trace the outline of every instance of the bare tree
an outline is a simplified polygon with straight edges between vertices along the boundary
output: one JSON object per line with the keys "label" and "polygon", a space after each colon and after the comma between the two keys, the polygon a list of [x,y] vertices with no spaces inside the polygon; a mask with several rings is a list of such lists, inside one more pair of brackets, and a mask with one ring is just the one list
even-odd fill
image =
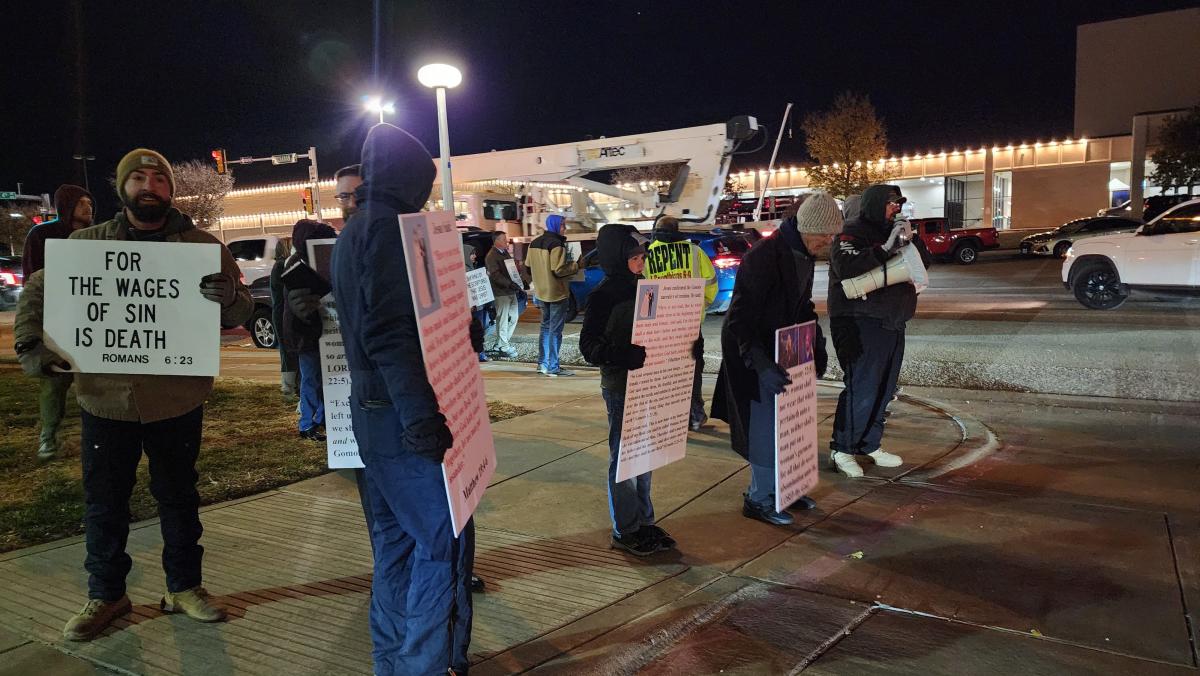
{"label": "bare tree", "polygon": [[809,154],[819,165],[807,168],[811,186],[825,189],[834,196],[844,199],[849,195],[861,193],[865,188],[898,175],[897,166],[878,162],[887,154],[887,133],[866,96],[845,92],[836,98],[830,110],[809,115],[802,124]]}
{"label": "bare tree", "polygon": [[4,207],[0,212],[0,249],[7,247],[10,254],[19,255],[23,247],[25,238],[34,224],[33,217],[40,214],[40,209],[27,205],[18,206]]}
{"label": "bare tree", "polygon": [[173,165],[175,187],[174,205],[182,212],[190,217],[198,228],[210,228],[215,226],[223,213],[225,196],[232,188],[234,183],[233,176],[229,173],[219,175],[210,163],[196,160],[188,160]]}
{"label": "bare tree", "polygon": [[1155,183],[1164,188],[1188,189],[1189,193],[1192,187],[1200,184],[1200,106],[1195,106],[1185,113],[1171,117],[1162,127],[1159,138],[1159,147],[1152,155],[1156,168],[1151,178]]}
{"label": "bare tree", "polygon": [[637,185],[641,183],[655,184],[660,181],[670,182],[674,179],[683,163],[666,164],[631,167],[614,170],[611,175],[611,184],[632,184]]}

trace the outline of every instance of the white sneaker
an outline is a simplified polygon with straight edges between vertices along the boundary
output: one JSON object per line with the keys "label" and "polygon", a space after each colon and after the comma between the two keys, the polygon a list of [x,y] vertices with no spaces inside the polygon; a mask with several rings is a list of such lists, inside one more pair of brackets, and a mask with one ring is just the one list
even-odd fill
{"label": "white sneaker", "polygon": [[881,449],[866,455],[872,459],[877,466],[889,468],[900,467],[903,463],[902,457],[889,453]]}
{"label": "white sneaker", "polygon": [[854,456],[855,455],[836,451],[832,451],[830,456],[833,467],[846,476],[850,478],[858,478],[863,476],[863,471]]}

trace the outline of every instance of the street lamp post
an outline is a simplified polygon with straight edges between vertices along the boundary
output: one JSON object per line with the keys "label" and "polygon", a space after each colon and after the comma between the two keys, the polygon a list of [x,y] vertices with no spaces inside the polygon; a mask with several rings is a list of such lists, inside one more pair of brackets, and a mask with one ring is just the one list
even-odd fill
{"label": "street lamp post", "polygon": [[395,115],[395,107],[394,102],[390,102],[384,103],[381,97],[376,96],[364,98],[364,104],[366,109],[371,112],[378,113],[380,125],[384,122],[384,113]]}
{"label": "street lamp post", "polygon": [[74,154],[72,159],[81,160],[83,165],[83,170],[85,182],[85,189],[90,192],[90,187],[88,177],[87,162],[96,160],[95,156],[82,154]]}
{"label": "street lamp post", "polygon": [[462,74],[457,68],[446,64],[429,64],[419,69],[417,76],[422,85],[435,89],[437,102],[440,156],[440,169],[442,176],[442,198],[443,206],[446,210],[453,211],[453,184],[451,174],[448,133],[446,89],[455,87],[462,82]]}

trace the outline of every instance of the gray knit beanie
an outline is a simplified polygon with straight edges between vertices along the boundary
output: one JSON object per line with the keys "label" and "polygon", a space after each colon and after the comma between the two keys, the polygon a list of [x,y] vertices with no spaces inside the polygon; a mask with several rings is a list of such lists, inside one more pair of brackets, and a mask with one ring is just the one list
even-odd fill
{"label": "gray knit beanie", "polygon": [[797,227],[798,232],[806,234],[836,234],[842,231],[843,223],[843,216],[834,198],[826,192],[820,191],[812,194],[800,207],[796,215]]}

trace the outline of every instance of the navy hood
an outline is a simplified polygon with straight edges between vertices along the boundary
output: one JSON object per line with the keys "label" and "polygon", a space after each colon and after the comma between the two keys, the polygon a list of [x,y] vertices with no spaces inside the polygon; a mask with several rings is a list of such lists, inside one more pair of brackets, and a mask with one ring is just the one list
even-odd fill
{"label": "navy hood", "polygon": [[363,183],[356,192],[369,201],[384,202],[401,213],[414,213],[420,211],[428,200],[431,193],[436,170],[432,157],[424,146],[408,132],[389,124],[381,123],[371,128],[363,145],[361,160]]}
{"label": "navy hood", "polygon": [[867,188],[862,195],[860,205],[860,217],[873,224],[883,227],[888,225],[886,217],[886,206],[891,199],[902,194],[898,186],[887,184],[877,184]]}
{"label": "navy hood", "polygon": [[609,277],[634,277],[628,267],[628,259],[640,253],[645,253],[645,248],[641,242],[636,236],[637,230],[633,225],[611,223],[603,226],[598,233],[596,243],[597,258],[600,266]]}

